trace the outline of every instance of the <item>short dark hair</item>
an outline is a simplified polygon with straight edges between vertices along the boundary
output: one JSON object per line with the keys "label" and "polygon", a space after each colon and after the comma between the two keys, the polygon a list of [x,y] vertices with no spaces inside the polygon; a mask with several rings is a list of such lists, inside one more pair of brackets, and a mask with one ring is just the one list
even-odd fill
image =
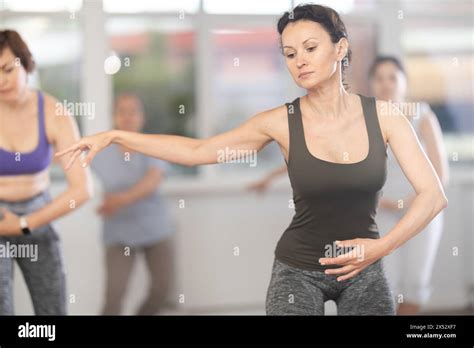
{"label": "short dark hair", "polygon": [[380,65],[387,62],[394,64],[397,68],[399,70],[406,76],[406,71],[403,64],[400,59],[394,56],[386,55],[382,55],[384,56],[377,56],[371,66],[369,70],[369,78],[372,78],[375,73],[375,72],[379,65]]}
{"label": "short dark hair", "polygon": [[33,58],[33,56],[27,45],[18,32],[14,30],[0,30],[0,54],[6,47],[10,48],[14,55],[19,59],[21,64],[28,73],[30,73],[34,71],[36,64]]}
{"label": "short dark hair", "polygon": [[[289,11],[285,12],[278,22],[277,26],[278,32],[281,36],[286,26],[291,22],[296,22],[302,20],[309,20],[320,24],[326,31],[329,35],[333,43],[337,43],[342,38],[348,39],[348,36],[345,25],[336,11],[330,7],[313,4],[301,4]],[[351,49],[349,48],[346,56],[348,65],[350,63],[352,54]],[[345,70],[345,64],[342,64],[342,74]]]}

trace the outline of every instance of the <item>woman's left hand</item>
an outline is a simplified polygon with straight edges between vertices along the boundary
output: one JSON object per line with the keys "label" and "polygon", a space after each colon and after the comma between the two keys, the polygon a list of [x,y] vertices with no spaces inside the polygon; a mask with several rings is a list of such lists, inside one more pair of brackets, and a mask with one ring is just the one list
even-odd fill
{"label": "woman's left hand", "polygon": [[353,249],[348,251],[341,255],[331,258],[320,258],[319,261],[322,265],[342,265],[342,267],[328,269],[324,270],[326,274],[333,274],[338,276],[337,280],[340,281],[348,279],[356,275],[371,264],[375,262],[388,254],[387,248],[382,239],[375,239],[357,238],[351,240],[337,241],[335,242],[337,247],[354,247]]}
{"label": "woman's left hand", "polygon": [[109,217],[115,215],[117,212],[119,210],[125,206],[125,202],[122,195],[119,193],[111,193],[106,195],[105,195],[104,199],[102,203],[97,209],[97,213],[105,217]]}
{"label": "woman's left hand", "polygon": [[2,213],[3,217],[0,221],[0,236],[10,236],[21,235],[22,233],[19,220],[19,216],[9,211],[8,209],[4,208],[0,208],[0,212]]}
{"label": "woman's left hand", "polygon": [[102,150],[106,147],[110,145],[112,141],[112,131],[106,131],[82,138],[74,144],[67,148],[55,154],[55,157],[60,157],[70,153],[72,154],[69,161],[65,166],[65,170],[68,170],[72,165],[75,162],[76,158],[80,156],[83,151],[88,151],[88,153],[82,164],[82,167],[85,167],[89,165],[94,157]]}

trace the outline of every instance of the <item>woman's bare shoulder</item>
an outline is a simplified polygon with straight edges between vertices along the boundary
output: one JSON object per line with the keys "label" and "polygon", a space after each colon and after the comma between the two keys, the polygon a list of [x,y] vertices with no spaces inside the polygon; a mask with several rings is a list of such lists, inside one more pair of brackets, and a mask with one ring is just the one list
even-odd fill
{"label": "woman's bare shoulder", "polygon": [[398,107],[394,104],[384,100],[376,99],[376,108],[377,116],[379,123],[385,142],[386,143],[388,142],[390,131],[397,128],[399,126],[399,122],[409,122]]}
{"label": "woman's bare shoulder", "polygon": [[59,102],[58,99],[48,93],[42,92],[44,99],[44,108],[46,131],[48,139],[51,143],[56,143],[60,137],[69,137],[71,133],[78,134],[77,124],[73,117],[63,103]]}
{"label": "woman's bare shoulder", "polygon": [[263,111],[254,116],[255,120],[263,131],[270,136],[275,139],[279,137],[283,132],[288,131],[287,116],[287,108],[286,104],[282,104],[282,105],[269,109]]}

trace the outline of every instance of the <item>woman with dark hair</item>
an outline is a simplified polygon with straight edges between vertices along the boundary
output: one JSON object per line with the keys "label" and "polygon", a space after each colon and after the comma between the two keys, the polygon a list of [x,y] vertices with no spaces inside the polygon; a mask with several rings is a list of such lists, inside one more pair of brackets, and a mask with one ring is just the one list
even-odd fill
{"label": "woman with dark hair", "polygon": [[[89,172],[77,164],[65,172],[68,184],[67,189],[52,200],[49,194],[49,171],[53,151],[62,151],[79,139],[79,133],[75,122],[53,97],[41,91],[31,89],[27,84],[28,74],[34,71],[35,65],[32,55],[26,44],[18,33],[12,30],[1,30],[0,35],[0,211],[0,249],[13,251],[0,254],[0,315],[13,315],[13,261],[17,262],[22,272],[32,300],[35,314],[40,315],[51,315],[66,314],[67,309],[65,277],[59,237],[53,224],[54,220],[71,212],[88,200],[91,195],[91,184]],[[66,163],[64,158],[61,163],[64,169]]]}
{"label": "woman with dark hair", "polygon": [[[394,302],[382,267],[381,258],[389,254],[423,229],[448,203],[438,177],[418,143],[417,138],[405,116],[396,108],[391,107],[389,103],[346,91],[342,82],[344,67],[351,61],[347,31],[337,12],[330,8],[318,5],[301,5],[283,15],[278,22],[282,51],[288,69],[296,84],[306,90],[307,94],[283,105],[257,114],[235,129],[204,139],[200,139],[171,135],[150,135],[113,130],[86,137],[57,155],[71,154],[69,161],[71,165],[83,151],[89,151],[82,165],[87,166],[97,153],[114,142],[172,163],[191,166],[222,162],[222,150],[233,155],[225,161],[235,161],[237,154],[259,151],[272,141],[276,141],[280,147],[288,167],[294,197],[295,215],[277,245],[272,275],[267,294],[266,314],[283,314],[320,315],[324,313],[324,302],[330,299],[336,300],[339,314],[367,314],[394,315]],[[391,231],[381,238],[374,220],[377,203],[386,175],[386,143],[389,144],[417,193],[416,197],[405,215]]]}
{"label": "woman with dark hair", "polygon": [[[421,308],[428,300],[431,293],[430,281],[435,258],[442,231],[445,212],[441,211],[421,232],[404,245],[383,259],[388,279],[398,304],[397,315],[417,314]],[[428,104],[406,101],[407,82],[405,69],[398,58],[391,56],[379,56],[374,61],[369,71],[370,85],[373,93],[377,98],[393,103],[402,110],[411,124],[424,150],[437,173],[444,187],[448,184],[449,169],[440,126],[435,114],[431,110]],[[389,231],[402,217],[416,196],[392,152],[389,148],[387,154],[387,177],[383,190],[383,195],[379,201],[376,219],[377,225],[382,235]],[[247,186],[248,189],[261,193],[265,192],[273,179],[287,172],[288,167],[285,165],[273,171],[263,178]]]}
{"label": "woman with dark hair", "polygon": [[[423,148],[439,177],[444,188],[448,185],[449,167],[440,126],[436,116],[427,103],[414,102],[406,100],[407,88],[407,79],[406,72],[402,64],[395,56],[380,56],[375,59],[369,72],[370,84],[373,94],[383,100],[392,102],[404,112],[416,133]],[[396,301],[399,305],[397,312],[402,315],[417,314],[423,305],[427,303],[431,293],[430,280],[443,226],[444,212],[442,211],[416,236],[408,243],[384,259],[388,277],[394,291]],[[383,189],[383,196],[380,200],[377,216],[377,223],[383,235],[387,232],[399,221],[410,206],[416,196],[396,160],[391,150],[389,149],[387,161],[388,170],[386,184]]]}

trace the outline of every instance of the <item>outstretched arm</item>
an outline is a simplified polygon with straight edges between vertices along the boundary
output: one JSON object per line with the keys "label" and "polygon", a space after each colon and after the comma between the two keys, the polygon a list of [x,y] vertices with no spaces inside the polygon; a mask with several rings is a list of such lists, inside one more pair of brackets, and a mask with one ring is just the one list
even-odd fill
{"label": "outstretched arm", "polygon": [[145,134],[115,130],[103,132],[83,138],[78,142],[63,151],[57,153],[56,156],[62,156],[68,153],[72,154],[67,167],[71,165],[83,151],[89,151],[83,163],[84,167],[88,165],[97,153],[112,143],[119,144],[138,152],[170,162],[182,165],[190,166],[219,163],[219,151],[234,150],[260,151],[266,145],[273,140],[269,133],[271,111],[266,111],[253,116],[238,127],[226,132],[204,139],[198,139],[182,136],[158,134]]}

